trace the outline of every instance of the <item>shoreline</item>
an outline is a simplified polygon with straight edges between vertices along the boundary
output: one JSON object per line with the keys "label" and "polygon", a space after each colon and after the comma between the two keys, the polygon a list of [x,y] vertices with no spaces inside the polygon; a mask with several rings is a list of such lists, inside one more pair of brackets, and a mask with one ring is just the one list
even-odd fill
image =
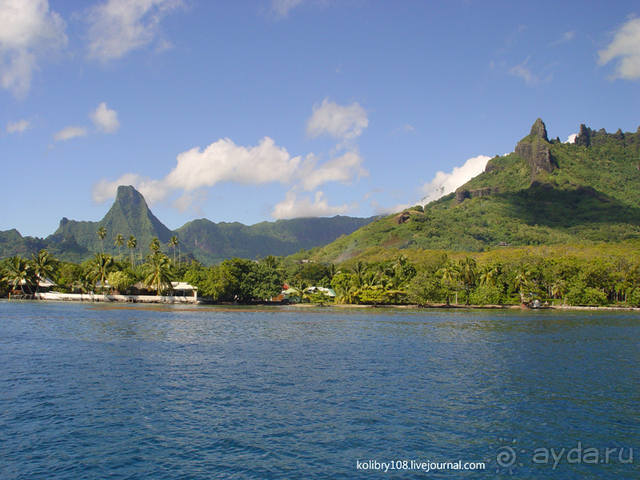
{"label": "shoreline", "polygon": [[[212,303],[191,297],[154,296],[111,295],[103,294],[58,294],[50,296],[45,293],[34,294],[31,298],[21,298],[15,299],[6,297],[2,299],[9,301],[37,301],[67,303],[109,304],[115,306],[119,304],[126,305],[138,304],[145,305],[183,305],[209,307],[236,308],[257,307],[267,308],[284,307],[295,309],[324,308],[345,309],[388,309],[411,310],[427,310],[431,309],[444,310],[507,310],[540,311],[548,310],[561,311],[621,311],[640,312],[640,307],[612,306],[588,306],[552,305],[540,308],[531,308],[513,304],[497,305],[433,304],[420,305],[416,304],[396,305],[340,304],[325,304],[303,303],[287,304],[283,303],[269,302],[242,304],[236,303]],[[78,295],[74,298],[70,298],[70,295]]]}

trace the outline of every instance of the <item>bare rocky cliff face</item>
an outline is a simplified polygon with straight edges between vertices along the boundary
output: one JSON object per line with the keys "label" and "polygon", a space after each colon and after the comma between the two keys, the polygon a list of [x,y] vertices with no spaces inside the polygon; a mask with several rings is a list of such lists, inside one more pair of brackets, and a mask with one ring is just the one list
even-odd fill
{"label": "bare rocky cliff face", "polygon": [[551,172],[556,166],[555,162],[551,154],[550,147],[551,145],[548,139],[546,127],[542,120],[538,118],[533,125],[529,135],[521,140],[516,146],[515,153],[525,160],[530,165],[532,181],[539,173],[546,172]]}

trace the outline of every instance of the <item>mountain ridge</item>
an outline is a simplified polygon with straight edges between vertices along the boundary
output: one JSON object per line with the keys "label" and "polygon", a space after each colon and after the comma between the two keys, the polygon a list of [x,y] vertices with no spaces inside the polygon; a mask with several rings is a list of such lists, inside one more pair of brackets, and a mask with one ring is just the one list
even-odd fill
{"label": "mountain ridge", "polygon": [[[329,218],[303,218],[259,223],[249,226],[236,222],[231,223],[225,222],[216,223],[206,219],[192,220],[174,231],[167,228],[151,211],[142,195],[132,186],[120,185],[117,190],[115,201],[103,218],[97,222],[72,220],[63,217],[54,233],[45,238],[23,236],[15,229],[0,231],[0,258],[16,255],[27,255],[45,248],[61,259],[78,262],[87,259],[96,252],[104,251],[111,254],[128,254],[127,241],[130,235],[136,237],[138,254],[147,250],[152,238],[157,237],[160,241],[162,250],[167,251],[167,243],[174,234],[179,238],[179,249],[184,256],[206,263],[215,263],[231,257],[254,258],[269,255],[288,255],[305,248],[309,248],[335,240],[338,236],[350,233],[374,219],[338,216]],[[125,245],[119,246],[114,244],[117,234],[123,235]],[[106,235],[102,241],[97,234],[100,227],[105,227]]]}
{"label": "mountain ridge", "polygon": [[483,172],[451,193],[425,205],[419,205],[374,221],[351,234],[305,254],[319,261],[340,261],[356,257],[368,249],[379,247],[480,251],[508,245],[518,246],[583,242],[604,242],[640,239],[640,128],[634,133],[618,131],[612,135],[602,129],[597,131],[582,125],[574,143],[563,143],[558,139],[548,140],[545,122],[538,118],[527,135],[520,140],[512,153],[490,159]]}

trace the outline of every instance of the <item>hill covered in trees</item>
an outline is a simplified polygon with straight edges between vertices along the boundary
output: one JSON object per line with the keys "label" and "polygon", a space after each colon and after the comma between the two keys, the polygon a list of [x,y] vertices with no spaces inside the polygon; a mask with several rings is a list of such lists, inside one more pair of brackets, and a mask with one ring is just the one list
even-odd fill
{"label": "hill covered in trees", "polygon": [[[119,186],[113,205],[103,219],[97,222],[62,219],[57,230],[51,235],[45,238],[24,237],[15,229],[0,232],[0,259],[16,255],[30,255],[44,248],[60,259],[78,262],[88,259],[97,251],[113,255],[140,256],[146,251],[153,238],[159,239],[162,250],[174,256],[178,254],[186,258],[193,258],[207,264],[218,262],[231,257],[255,258],[270,255],[288,255],[300,250],[326,244],[370,222],[374,218],[359,218],[340,216],[329,218],[303,218],[260,223],[250,226],[239,223],[217,223],[204,219],[189,222],[175,231],[170,230],[151,212],[143,196],[133,186]],[[177,244],[168,246],[174,236]]]}
{"label": "hill covered in trees", "polygon": [[538,118],[527,136],[520,140],[511,154],[492,158],[482,173],[452,193],[426,205],[418,205],[399,213],[381,218],[330,244],[301,255],[320,261],[341,261],[365,255],[368,250],[378,247],[401,249],[438,249],[464,251],[482,251],[509,246],[574,244],[591,244],[601,242],[620,242],[640,238],[640,129],[634,133],[596,131],[582,125],[574,143],[563,143],[558,138],[549,140],[545,124]]}

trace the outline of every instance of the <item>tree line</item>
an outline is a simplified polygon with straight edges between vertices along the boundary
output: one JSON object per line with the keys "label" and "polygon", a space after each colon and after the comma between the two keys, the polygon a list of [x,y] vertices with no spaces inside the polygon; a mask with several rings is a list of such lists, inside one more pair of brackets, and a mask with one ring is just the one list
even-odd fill
{"label": "tree line", "polygon": [[[49,279],[55,282],[57,291],[106,292],[129,293],[140,284],[160,295],[169,288],[171,281],[184,281],[199,288],[199,296],[214,302],[231,302],[246,303],[267,301],[277,296],[285,285],[298,291],[303,300],[319,303],[331,303],[385,305],[415,304],[422,305],[438,304],[481,305],[528,304],[537,300],[543,304],[640,306],[640,257],[627,255],[611,256],[603,255],[586,257],[552,254],[529,255],[522,253],[484,258],[480,255],[454,255],[443,252],[426,255],[419,261],[412,262],[402,253],[391,259],[355,259],[337,264],[297,260],[293,258],[269,256],[259,260],[230,259],[213,266],[206,266],[194,260],[184,261],[174,255],[179,242],[176,236],[166,245],[173,250],[173,259],[161,252],[159,239],[153,238],[143,262],[137,262],[132,254],[112,256],[97,251],[92,259],[79,264],[59,261],[44,249],[28,259],[17,256],[0,261],[0,292],[37,293],[39,279]],[[317,291],[310,291],[308,287],[325,287],[335,290],[335,299]],[[130,239],[127,245],[135,245],[135,239]]]}

